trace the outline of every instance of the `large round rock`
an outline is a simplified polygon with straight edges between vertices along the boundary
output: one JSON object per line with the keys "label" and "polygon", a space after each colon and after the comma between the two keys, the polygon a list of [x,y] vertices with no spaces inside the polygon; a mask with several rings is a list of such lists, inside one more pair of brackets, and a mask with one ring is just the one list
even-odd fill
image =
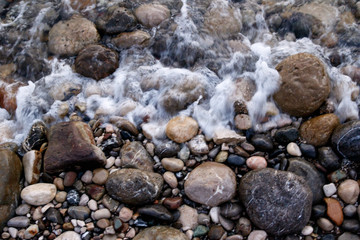
{"label": "large round rock", "polygon": [[84,18],[75,15],[69,20],[65,21],[61,21],[56,24],[52,28],[49,33],[49,39],[48,46],[51,53],[64,56],[71,56],[75,55],[79,53],[81,49],[90,44],[94,44],[100,40],[100,37],[94,24],[90,21]]}
{"label": "large round rock", "polygon": [[198,203],[204,204],[210,206],[216,206],[227,201],[231,200],[235,194],[236,190],[236,177],[234,172],[230,168],[223,164],[214,162],[205,162],[199,166],[194,169],[190,174],[184,185],[185,193],[190,199]]}
{"label": "large round rock", "polygon": [[242,177],[239,188],[240,198],[245,207],[248,214],[251,220],[256,226],[270,234],[278,236],[300,232],[310,219],[313,195],[310,188],[302,178],[293,173],[266,168],[267,169],[255,170],[251,171]]}
{"label": "large round rock", "polygon": [[331,142],[334,149],[341,155],[346,158],[350,159],[354,161],[359,161],[360,153],[360,121],[358,120],[354,120],[356,121],[351,121],[343,124],[339,126],[335,129],[331,138]]}
{"label": "large round rock", "polygon": [[135,236],[134,240],[155,240],[153,239],[160,240],[166,240],[170,239],[175,240],[188,240],[188,239],[184,233],[183,233],[179,230],[171,227],[165,226],[156,226],[148,228],[145,229]]}
{"label": "large round rock", "polygon": [[323,63],[318,58],[311,54],[307,53],[301,53],[290,56],[275,66],[281,76],[282,82],[278,91],[274,95],[274,99],[281,110],[291,115],[301,117],[309,115],[319,108],[321,105],[327,98],[330,92],[330,80],[326,72]]}
{"label": "large round rock", "polygon": [[75,67],[76,71],[84,76],[95,79],[95,80],[99,80],[108,76],[114,72],[118,68],[119,64],[118,54],[110,49],[104,47],[100,45],[89,45],[81,51],[76,59],[75,63]]}
{"label": "large round rock", "polygon": [[161,175],[156,173],[149,172],[136,169],[122,169],[117,171],[110,174],[108,179],[106,183],[106,188],[110,196],[117,200],[127,204],[136,205],[151,203],[160,195],[163,185],[163,179]]}

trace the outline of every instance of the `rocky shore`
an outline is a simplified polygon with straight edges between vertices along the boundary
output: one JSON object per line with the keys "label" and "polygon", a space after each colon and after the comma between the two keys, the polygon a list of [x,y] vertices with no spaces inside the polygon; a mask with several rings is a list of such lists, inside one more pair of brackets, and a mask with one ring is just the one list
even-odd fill
{"label": "rocky shore", "polygon": [[[0,143],[0,239],[71,240],[164,239],[255,240],[360,240],[360,148],[359,91],[360,3],[355,1],[293,1],[284,3],[277,1],[234,1],[217,0],[195,1],[97,1],[93,0],[45,1],[14,1],[0,0],[0,81]],[[19,139],[16,127],[26,130],[20,144],[8,139]]]}

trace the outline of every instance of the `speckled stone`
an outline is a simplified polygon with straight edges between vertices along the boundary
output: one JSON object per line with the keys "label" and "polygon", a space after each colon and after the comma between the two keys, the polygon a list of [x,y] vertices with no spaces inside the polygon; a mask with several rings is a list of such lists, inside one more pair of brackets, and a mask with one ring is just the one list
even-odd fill
{"label": "speckled stone", "polygon": [[152,239],[161,240],[169,240],[167,239],[176,240],[188,240],[188,239],[185,234],[181,232],[181,231],[171,227],[165,226],[156,226],[154,227],[146,228],[135,236],[132,240],[154,240]]}
{"label": "speckled stone", "polygon": [[193,118],[185,116],[178,116],[173,118],[168,122],[168,123],[166,127],[166,133],[167,137],[177,143],[183,143],[188,141],[193,138],[197,134],[198,130],[198,123]]}

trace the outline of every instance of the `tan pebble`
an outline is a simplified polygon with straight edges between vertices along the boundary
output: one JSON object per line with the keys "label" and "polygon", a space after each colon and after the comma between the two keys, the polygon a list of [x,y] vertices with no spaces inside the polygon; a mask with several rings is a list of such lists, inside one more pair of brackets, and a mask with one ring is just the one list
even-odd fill
{"label": "tan pebble", "polygon": [[339,196],[345,203],[350,204],[354,204],[356,203],[359,196],[360,188],[359,190],[359,185],[355,180],[347,179],[339,185],[338,190],[338,194]]}
{"label": "tan pebble", "polygon": [[179,143],[183,143],[188,141],[193,138],[197,134],[198,130],[198,123],[193,118],[185,116],[179,116],[172,118],[168,123],[166,127],[166,133],[167,137],[175,142]]}
{"label": "tan pebble", "polygon": [[240,130],[247,130],[251,128],[252,127],[252,123],[249,115],[245,114],[237,114],[235,118],[235,126]]}
{"label": "tan pebble", "polygon": [[33,213],[32,215],[32,219],[35,221],[36,221],[42,218],[43,216],[42,212],[41,211],[41,207],[37,207]]}
{"label": "tan pebble", "polygon": [[92,181],[96,184],[101,185],[105,184],[106,181],[109,175],[109,173],[106,169],[102,168],[98,168],[93,171],[93,176]]}
{"label": "tan pebble", "polygon": [[342,224],[344,217],[343,218],[343,213],[341,205],[339,201],[333,198],[324,198],[324,200],[327,205],[327,214],[330,219],[338,226],[339,226]]}
{"label": "tan pebble", "polygon": [[130,209],[126,207],[125,207],[121,208],[121,209],[119,213],[119,216],[120,220],[124,222],[128,222],[132,217],[133,215],[133,211]]}
{"label": "tan pebble", "polygon": [[61,203],[65,202],[67,194],[68,193],[64,191],[60,191],[56,194],[55,199],[56,201],[60,203]]}
{"label": "tan pebble", "polygon": [[110,226],[110,221],[107,219],[101,219],[99,220],[98,220],[96,224],[99,228],[104,229],[109,226]]}
{"label": "tan pebble", "polygon": [[60,191],[64,190],[64,188],[63,179],[61,178],[55,178],[53,182],[53,183],[57,188],[57,190],[62,190]]}
{"label": "tan pebble", "polygon": [[259,169],[266,168],[267,166],[267,162],[265,158],[260,156],[254,156],[252,157],[251,157],[246,160],[246,164],[249,168],[254,170],[255,169]]}
{"label": "tan pebble", "polygon": [[295,156],[300,156],[302,155],[301,151],[299,147],[296,143],[291,142],[291,143],[288,144],[286,150],[287,148],[287,151],[290,155]]}
{"label": "tan pebble", "polygon": [[172,188],[176,188],[178,184],[178,182],[176,177],[174,173],[169,171],[168,171],[163,174],[163,177],[166,183]]}
{"label": "tan pebble", "polygon": [[324,218],[319,218],[317,221],[317,225],[323,230],[328,232],[331,231],[334,227],[334,226],[328,219]]}
{"label": "tan pebble", "polygon": [[106,218],[110,218],[111,216],[111,214],[109,210],[105,208],[98,210],[94,212],[94,219],[98,220],[99,219]]}
{"label": "tan pebble", "polygon": [[161,161],[162,166],[167,170],[173,172],[177,172],[182,170],[184,166],[184,162],[182,160],[175,158],[163,158]]}

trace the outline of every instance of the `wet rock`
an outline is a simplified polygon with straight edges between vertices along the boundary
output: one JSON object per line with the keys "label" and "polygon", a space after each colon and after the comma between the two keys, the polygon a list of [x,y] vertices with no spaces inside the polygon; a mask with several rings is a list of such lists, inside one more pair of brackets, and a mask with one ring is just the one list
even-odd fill
{"label": "wet rock", "polygon": [[180,145],[172,141],[167,141],[165,142],[161,142],[155,145],[155,153],[159,158],[172,157],[176,156],[177,154],[180,150]]}
{"label": "wet rock", "polygon": [[324,198],[324,200],[327,205],[327,214],[330,219],[338,226],[339,226],[342,224],[344,217],[343,218],[343,213],[341,205],[339,201],[333,198]]}
{"label": "wet rock", "polygon": [[101,185],[105,184],[106,181],[108,177],[109,173],[106,169],[102,168],[98,168],[93,171],[93,176],[92,181],[96,184]]}
{"label": "wet rock", "polygon": [[313,204],[321,201],[324,196],[323,195],[322,188],[325,183],[325,177],[317,170],[313,164],[307,161],[300,158],[294,158],[289,160],[289,166],[287,170],[288,171],[292,172],[301,177],[306,181],[311,190],[313,194]]}
{"label": "wet rock", "polygon": [[360,121],[357,120],[353,121],[347,122],[339,126],[335,129],[331,138],[331,142],[334,150],[340,154],[342,156],[351,160],[357,161],[360,155],[360,140],[358,137],[360,133]]}
{"label": "wet rock", "polygon": [[239,114],[235,117],[234,121],[236,128],[240,130],[247,130],[251,128],[252,127],[252,123],[249,115],[243,114]]}
{"label": "wet rock", "polygon": [[90,215],[90,209],[88,207],[84,206],[71,206],[68,210],[68,212],[69,216],[75,219],[84,220],[86,220]]}
{"label": "wet rock", "polygon": [[340,184],[337,191],[339,196],[345,203],[350,204],[354,204],[356,203],[359,196],[360,191],[358,182],[354,180],[348,179],[346,180]]}
{"label": "wet rock", "polygon": [[237,143],[244,142],[246,139],[247,138],[238,134],[234,131],[229,129],[223,128],[222,128],[215,130],[215,132],[213,137],[213,141],[218,145],[222,144],[223,143],[235,144]]}
{"label": "wet rock", "polygon": [[245,160],[244,158],[235,154],[230,154],[227,158],[226,160],[228,164],[235,166],[240,166],[244,165],[246,161]]}
{"label": "wet rock", "polygon": [[153,218],[168,222],[173,220],[173,216],[172,215],[164,206],[157,204],[155,205],[151,205],[142,207],[138,209],[138,211],[141,215],[145,215]]}
{"label": "wet rock", "polygon": [[[64,179],[63,183],[65,187],[69,187],[72,186],[75,182],[77,177],[77,173],[73,171],[70,171],[66,173]],[[61,190],[63,190],[62,188]]]}
{"label": "wet rock", "polygon": [[355,216],[357,211],[357,208],[353,205],[347,205],[347,206],[343,208],[344,215],[347,217],[351,217],[350,218]]}
{"label": "wet rock", "polygon": [[318,226],[323,230],[328,232],[332,230],[334,227],[334,226],[328,219],[324,218],[319,218],[316,223],[317,223]]}
{"label": "wet rock", "polygon": [[[251,171],[243,176],[241,180],[239,189],[240,199],[244,205],[250,218],[255,225],[269,233],[277,236],[300,232],[309,220],[311,212],[312,200],[312,192],[304,180],[300,177],[290,172],[286,172],[267,168],[265,169]],[[267,178],[267,182],[262,180]]]}
{"label": "wet rock", "polygon": [[46,142],[47,142],[47,137],[48,131],[44,123],[40,121],[37,121],[32,125],[26,138],[22,144],[22,147],[26,152],[32,150],[40,150],[41,145]]}
{"label": "wet rock", "polygon": [[[0,90],[0,96],[1,94],[0,103],[0,107],[5,109],[12,115],[14,115],[17,108],[16,96],[20,87],[25,86],[25,84],[13,81],[5,82],[7,81],[1,81]],[[0,79],[2,79],[1,76]]]}
{"label": "wet rock", "polygon": [[39,180],[41,167],[42,161],[42,156],[41,152],[34,150],[31,151],[26,153],[23,158],[22,160],[24,165],[24,173],[26,181],[30,184],[33,184],[38,182]]}
{"label": "wet rock", "polygon": [[5,149],[1,149],[0,152],[0,230],[9,218],[15,213],[15,209],[19,203],[18,199],[19,199],[21,187],[20,182],[22,171],[22,165],[20,160],[17,155],[9,150]]}
{"label": "wet rock", "polygon": [[285,145],[291,142],[292,142],[296,141],[299,135],[298,129],[292,126],[286,126],[288,127],[284,127],[277,130],[274,137],[276,142],[277,142],[280,144]]}
{"label": "wet rock", "polygon": [[114,5],[110,7],[96,19],[96,25],[99,30],[106,33],[107,34],[115,34],[123,32],[127,32],[132,31],[135,27],[137,22],[135,17],[130,10],[123,7],[120,7],[116,5]]}
{"label": "wet rock", "polygon": [[73,231],[68,231],[61,234],[61,235],[54,239],[57,240],[81,240],[81,238],[79,234]]}
{"label": "wet rock", "polygon": [[291,155],[293,156],[297,156],[300,157],[302,153],[301,152],[300,148],[299,147],[296,143],[292,142],[288,144],[286,148],[287,152]]}
{"label": "wet rock", "polygon": [[141,47],[145,47],[149,46],[150,42],[151,36],[149,33],[139,30],[138,30],[131,32],[127,32],[121,33],[116,37],[112,39],[112,43],[117,47],[120,48],[129,48],[133,46]]}
{"label": "wet rock", "polygon": [[226,37],[237,34],[241,31],[242,27],[242,23],[241,14],[239,9],[233,8],[230,4],[217,0],[212,1],[204,16],[204,28],[208,31],[213,35],[217,35],[221,37]]}
{"label": "wet rock", "polygon": [[65,21],[61,21],[54,25],[52,29],[50,30],[49,35],[48,47],[50,52],[57,55],[68,56],[73,56],[77,54],[85,47],[90,44],[97,43],[100,39],[99,35],[94,24],[90,21],[84,18],[75,15],[69,20]]}
{"label": "wet rock", "polygon": [[352,65],[348,65],[346,66],[341,69],[342,73],[350,77],[354,82],[359,83],[360,83],[360,67],[357,67]]}
{"label": "wet rock", "polygon": [[112,212],[116,212],[120,204],[120,203],[112,198],[108,195],[106,193],[102,199],[102,204]]}
{"label": "wet rock", "polygon": [[231,203],[226,203],[220,206],[220,213],[223,217],[231,219],[234,218],[239,217],[242,212],[243,209],[242,208],[239,204],[229,202]]}
{"label": "wet rock", "polygon": [[334,130],[340,123],[339,118],[334,114],[324,114],[311,119],[303,123],[300,128],[300,134],[301,138],[307,142],[309,144],[316,146],[316,147],[325,145],[328,141],[330,139],[331,135]]}
{"label": "wet rock", "polygon": [[56,209],[52,207],[47,210],[45,215],[47,219],[51,222],[55,223],[62,224],[64,223],[63,219],[59,211]]}
{"label": "wet rock", "polygon": [[194,137],[189,141],[189,148],[192,154],[199,155],[205,154],[209,153],[209,148],[206,142],[205,137],[204,135],[198,135]]}
{"label": "wet rock", "polygon": [[143,4],[135,10],[135,15],[139,22],[143,25],[147,27],[155,27],[165,20],[169,18],[170,16],[170,11],[166,6],[159,4],[153,3],[155,4]]}
{"label": "wet rock", "polygon": [[196,209],[192,208],[187,205],[183,205],[178,209],[180,213],[180,217],[178,220],[180,223],[182,227],[180,228],[184,231],[191,230],[195,230],[195,229],[198,225],[198,214]]}
{"label": "wet rock", "polygon": [[175,142],[179,143],[183,143],[188,141],[193,138],[197,134],[198,130],[199,127],[197,122],[193,118],[185,116],[178,116],[176,117],[171,119],[168,123],[166,127],[166,133],[167,137]]}
{"label": "wet rock", "polygon": [[331,171],[335,170],[340,168],[341,165],[338,157],[331,148],[332,147],[323,147],[318,149],[318,160],[320,164],[328,170]]}
{"label": "wet rock", "polygon": [[321,105],[327,98],[330,92],[330,79],[329,79],[323,64],[318,58],[313,55],[306,53],[300,53],[291,56],[279,63],[276,68],[281,76],[282,82],[278,91],[273,96],[275,101],[281,110],[291,115],[301,117],[309,115],[319,108]]}
{"label": "wet rock", "polygon": [[181,197],[176,197],[172,198],[168,198],[164,199],[163,204],[166,207],[171,210],[173,210],[177,209],[181,206],[182,202],[183,201]]}
{"label": "wet rock", "polygon": [[104,154],[95,144],[92,132],[90,128],[86,123],[80,122],[63,122],[55,125],[51,128],[49,136],[49,145],[44,157],[44,171],[51,174],[67,170],[80,170],[99,167],[105,165],[106,159]]}
{"label": "wet rock", "polygon": [[106,77],[110,75],[117,69],[119,65],[119,61],[117,52],[99,45],[89,45],[82,49],[79,53],[75,61],[75,68],[76,72],[86,77],[92,78],[96,80],[99,80]]}
{"label": "wet rock", "polygon": [[95,220],[106,219],[107,219],[111,217],[111,212],[106,208],[102,208],[104,209],[100,209],[94,212],[95,213],[91,216],[93,216]]}
{"label": "wet rock", "polygon": [[190,174],[184,185],[185,193],[190,199],[196,202],[210,206],[216,206],[231,199],[234,196],[236,188],[236,178],[234,172],[230,168],[223,164],[212,162],[206,162],[195,168]]}
{"label": "wet rock", "polygon": [[220,226],[216,225],[213,225],[210,229],[208,233],[208,236],[210,240],[217,240],[221,239],[224,234],[225,234],[225,230]]}
{"label": "wet rock", "polygon": [[30,185],[24,188],[21,192],[21,198],[27,203],[31,205],[37,206],[44,205],[48,203],[54,199],[56,194],[56,187],[54,184],[42,183],[38,183],[36,184]]}
{"label": "wet rock", "polygon": [[360,229],[360,224],[358,220],[356,219],[345,219],[342,224],[341,228],[345,231],[354,232],[352,233],[357,233]]}
{"label": "wet rock", "polygon": [[315,158],[316,158],[317,153],[316,149],[313,145],[302,143],[299,146],[302,154],[304,157]]}
{"label": "wet rock", "polygon": [[254,146],[257,149],[261,151],[271,151],[273,148],[273,144],[271,140],[268,136],[261,134],[256,134],[251,138],[251,142]]}
{"label": "wet rock", "polygon": [[138,169],[152,172],[153,170],[153,161],[150,155],[149,154],[140,142],[135,141],[133,142],[129,142],[124,145],[121,149],[120,154],[121,158],[121,162],[120,166],[122,167],[129,168],[136,168]]}
{"label": "wet rock", "polygon": [[153,202],[160,194],[162,189],[163,183],[163,179],[161,175],[156,173],[149,172],[136,169],[122,169],[117,171],[110,174],[108,179],[106,183],[106,188],[110,196],[124,203],[135,205],[139,205]]}
{"label": "wet rock", "polygon": [[171,227],[165,226],[153,226],[155,227],[147,228],[145,229],[136,235],[133,239],[136,240],[152,240],[156,238],[158,240],[164,240],[168,239],[177,240],[188,240],[188,239],[185,234],[181,232],[181,231]]}

